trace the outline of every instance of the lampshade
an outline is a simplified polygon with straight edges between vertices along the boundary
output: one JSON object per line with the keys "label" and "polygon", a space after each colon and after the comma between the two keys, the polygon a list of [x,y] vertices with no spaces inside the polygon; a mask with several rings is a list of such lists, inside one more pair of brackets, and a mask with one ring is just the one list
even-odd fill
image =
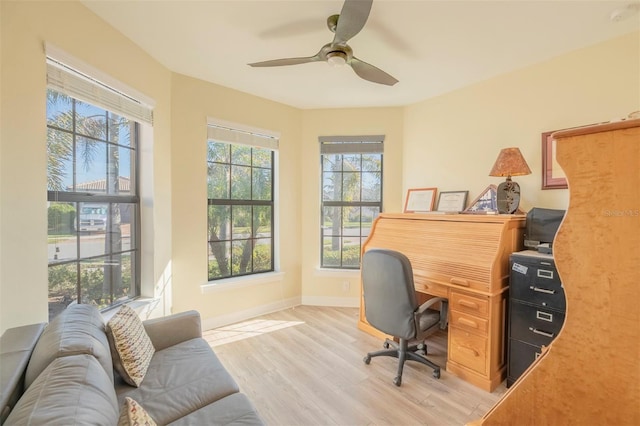
{"label": "lampshade", "polygon": [[505,148],[501,150],[488,176],[504,176],[508,177],[513,176],[519,176],[531,174],[531,171],[520,151],[518,147],[512,147],[508,148]]}

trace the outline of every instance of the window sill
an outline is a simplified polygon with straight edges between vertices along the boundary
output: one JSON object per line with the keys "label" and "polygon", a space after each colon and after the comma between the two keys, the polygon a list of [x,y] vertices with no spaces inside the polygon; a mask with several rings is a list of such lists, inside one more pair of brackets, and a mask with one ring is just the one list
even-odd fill
{"label": "window sill", "polygon": [[360,269],[341,269],[323,268],[317,267],[314,272],[314,276],[323,277],[348,277],[359,278],[361,273]]}
{"label": "window sill", "polygon": [[201,293],[206,294],[220,292],[265,284],[282,282],[285,274],[284,272],[270,272],[263,274],[232,278],[214,281],[210,281],[205,284],[201,285]]}

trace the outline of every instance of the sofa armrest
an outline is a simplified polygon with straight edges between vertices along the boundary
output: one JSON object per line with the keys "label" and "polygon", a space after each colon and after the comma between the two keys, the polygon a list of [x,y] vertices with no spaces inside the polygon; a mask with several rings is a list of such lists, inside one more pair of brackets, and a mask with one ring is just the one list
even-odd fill
{"label": "sofa armrest", "polygon": [[202,337],[201,321],[199,312],[192,310],[159,318],[143,321],[145,329],[154,346],[155,350],[160,350],[194,338]]}

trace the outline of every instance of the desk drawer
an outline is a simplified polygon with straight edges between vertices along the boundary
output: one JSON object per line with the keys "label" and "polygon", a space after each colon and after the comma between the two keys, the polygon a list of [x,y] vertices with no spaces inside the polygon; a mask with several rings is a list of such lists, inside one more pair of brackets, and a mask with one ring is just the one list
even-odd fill
{"label": "desk drawer", "polygon": [[451,309],[450,314],[450,325],[464,329],[468,331],[476,332],[481,334],[486,335],[488,330],[488,320],[456,311]]}
{"label": "desk drawer", "polygon": [[451,327],[449,333],[449,358],[453,361],[477,372],[482,374],[486,374],[487,344],[487,338]]}
{"label": "desk drawer", "polygon": [[448,297],[448,288],[445,286],[440,284],[436,284],[425,279],[420,277],[414,277],[414,285],[417,291],[421,293],[425,293],[431,295],[446,298]]}
{"label": "desk drawer", "polygon": [[564,322],[565,314],[540,307],[536,307],[512,301],[510,308],[510,329],[509,334],[511,338],[517,339],[537,346],[548,345],[557,336],[561,329]]}
{"label": "desk drawer", "polygon": [[460,311],[484,318],[488,318],[489,310],[489,300],[485,297],[479,297],[455,291],[452,290],[450,294],[450,309]]}

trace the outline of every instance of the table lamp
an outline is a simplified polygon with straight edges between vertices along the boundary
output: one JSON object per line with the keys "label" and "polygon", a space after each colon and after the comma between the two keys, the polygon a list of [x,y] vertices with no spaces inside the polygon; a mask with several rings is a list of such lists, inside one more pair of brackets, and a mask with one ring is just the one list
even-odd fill
{"label": "table lamp", "polygon": [[520,200],[520,188],[518,184],[510,179],[513,176],[519,176],[531,174],[531,171],[519,149],[515,147],[510,147],[501,150],[495,163],[488,176],[506,176],[507,179],[498,186],[497,191],[497,205],[499,213],[513,214],[518,208]]}

